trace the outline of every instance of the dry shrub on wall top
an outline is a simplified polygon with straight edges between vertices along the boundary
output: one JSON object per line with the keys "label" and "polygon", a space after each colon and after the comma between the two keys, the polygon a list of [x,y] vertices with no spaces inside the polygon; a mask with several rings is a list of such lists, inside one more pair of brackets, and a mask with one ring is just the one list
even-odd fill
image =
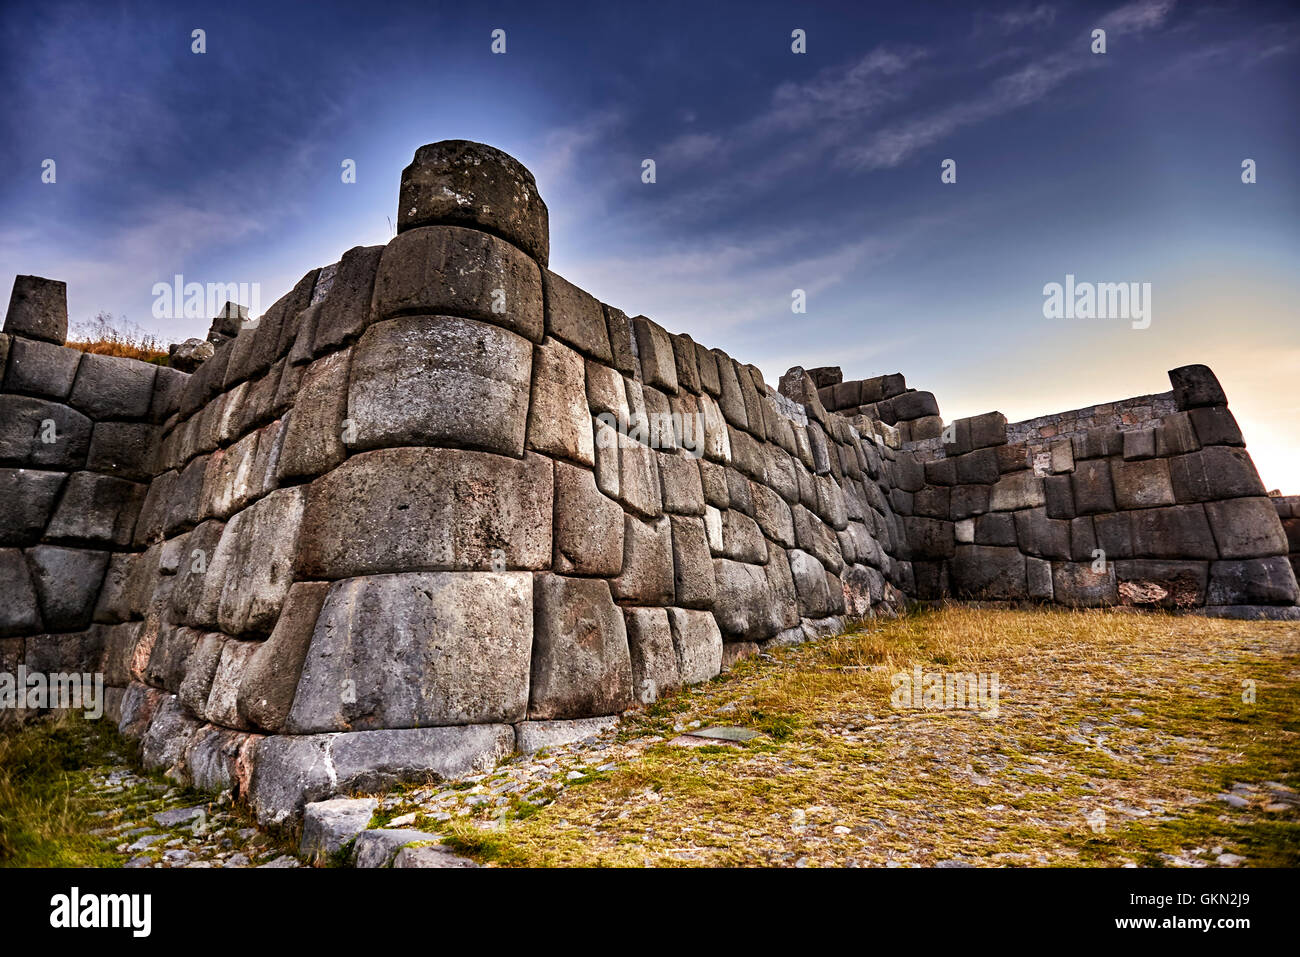
{"label": "dry shrub on wall top", "polygon": [[135,359],[165,365],[168,351],[158,338],[124,317],[116,318],[110,313],[100,312],[92,319],[74,324],[67,346],[88,353]]}

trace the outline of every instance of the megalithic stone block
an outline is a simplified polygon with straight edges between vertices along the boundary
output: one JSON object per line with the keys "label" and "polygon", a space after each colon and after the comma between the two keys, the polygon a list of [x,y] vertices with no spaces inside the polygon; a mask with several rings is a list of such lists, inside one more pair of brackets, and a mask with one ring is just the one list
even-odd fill
{"label": "megalithic stone block", "polygon": [[1173,389],[1177,409],[1181,411],[1202,407],[1227,405],[1227,398],[1215,374],[1205,365],[1196,364],[1177,368],[1168,372]]}
{"label": "megalithic stone block", "polygon": [[425,225],[446,224],[472,227],[501,236],[547,266],[549,255],[549,214],[530,171],[508,154],[484,144],[461,140],[446,140],[419,147],[411,164],[403,170],[399,197],[398,232]]}
{"label": "megalithic stone block", "polygon": [[66,283],[35,276],[17,275],[15,279],[3,329],[4,333],[63,345],[67,339],[68,317],[66,298]]}

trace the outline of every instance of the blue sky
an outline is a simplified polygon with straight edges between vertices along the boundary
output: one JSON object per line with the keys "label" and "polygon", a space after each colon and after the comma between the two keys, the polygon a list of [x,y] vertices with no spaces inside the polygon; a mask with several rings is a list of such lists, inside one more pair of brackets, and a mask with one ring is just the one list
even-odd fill
{"label": "blue sky", "polygon": [[[991,4],[473,4],[8,4],[0,15],[0,158],[0,271],[66,279],[73,322],[108,310],[173,341],[205,333],[206,321],[152,319],[153,284],[179,273],[192,282],[260,282],[264,308],[312,267],[334,261],[348,247],[390,239],[400,172],[420,144],[450,137],[483,140],[514,154],[534,172],[551,212],[552,268],[605,300],[759,365],[772,383],[790,365],[840,364],[850,378],[902,370],[912,386],[934,391],[947,418],[998,408],[1014,420],[1168,387],[1167,368],[1204,361],[1219,373],[1268,486],[1300,493],[1300,320],[1300,93],[1300,16],[1290,4],[1193,4],[1154,0],[1099,5],[1032,2]],[[1087,281],[1152,283],[1152,322],[1044,319],[1042,286],[1070,274]],[[1090,53],[1092,29],[1107,30],[1107,54]],[[490,53],[492,29],[506,29],[507,54]],[[940,162],[956,159],[957,183],[940,183]],[[1242,159],[1256,160],[1258,183],[1241,184]],[[792,289],[807,290],[807,313],[791,314]],[[792,29],[806,30],[808,53],[790,52]],[[207,53],[190,53],[192,29],[206,30]],[[642,159],[656,160],[657,183],[641,183]],[[356,160],[357,183],[340,182],[342,160]],[[56,159],[57,183],[41,183],[43,159]]]}

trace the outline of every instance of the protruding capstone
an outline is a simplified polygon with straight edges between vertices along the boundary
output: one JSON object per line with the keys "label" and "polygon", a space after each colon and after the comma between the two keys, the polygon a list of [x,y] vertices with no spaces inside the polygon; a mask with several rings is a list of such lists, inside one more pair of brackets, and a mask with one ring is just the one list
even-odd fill
{"label": "protruding capstone", "polygon": [[534,177],[521,163],[502,151],[483,144],[462,140],[447,140],[419,147],[411,164],[403,171],[399,198],[398,231],[435,224],[468,226],[493,233],[515,244],[546,266],[549,254],[549,221],[547,208],[538,193]]}
{"label": "protruding capstone", "polygon": [[68,317],[66,298],[66,283],[35,276],[17,275],[15,279],[3,330],[7,334],[64,345],[67,337]]}
{"label": "protruding capstone", "polygon": [[1196,364],[1170,370],[1168,374],[1172,385],[1177,408],[1181,411],[1195,408],[1227,405],[1227,399],[1217,378],[1207,366]]}

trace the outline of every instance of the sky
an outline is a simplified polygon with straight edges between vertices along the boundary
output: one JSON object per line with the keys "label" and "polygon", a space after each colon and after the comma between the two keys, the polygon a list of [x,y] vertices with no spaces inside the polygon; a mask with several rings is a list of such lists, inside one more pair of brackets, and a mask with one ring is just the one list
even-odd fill
{"label": "sky", "polygon": [[[759,366],[772,384],[789,366],[841,365],[847,379],[903,371],[910,386],[935,392],[945,420],[997,409],[1013,421],[1169,388],[1167,369],[1201,361],[1217,371],[1267,488],[1300,494],[1300,129],[1300,9],[1289,3],[864,3],[442,4],[96,3],[7,3],[0,12],[0,211],[0,285],[23,273],[66,280],[73,324],[107,311],[171,342],[206,334],[207,318],[153,318],[156,282],[258,283],[263,310],[312,268],[336,261],[345,249],[391,240],[401,171],[421,144],[454,137],[487,142],[515,156],[534,173],[550,212],[552,269],[606,301]],[[1122,318],[1047,318],[1044,286],[1081,282],[1150,284],[1149,326]],[[495,29],[505,30],[506,53],[491,52]],[[806,53],[792,52],[792,31],[804,30]],[[1255,183],[1242,183],[1244,159],[1255,160]],[[655,160],[655,183],[642,182],[643,160]],[[355,161],[356,182],[343,183],[343,161]],[[193,30],[203,29],[206,52],[193,53]],[[1105,30],[1106,53],[1092,52],[1096,29]],[[794,290],[804,291],[806,312],[792,311]],[[955,162],[955,182],[942,182],[944,161]],[[55,182],[42,182],[47,160],[55,160]]]}

